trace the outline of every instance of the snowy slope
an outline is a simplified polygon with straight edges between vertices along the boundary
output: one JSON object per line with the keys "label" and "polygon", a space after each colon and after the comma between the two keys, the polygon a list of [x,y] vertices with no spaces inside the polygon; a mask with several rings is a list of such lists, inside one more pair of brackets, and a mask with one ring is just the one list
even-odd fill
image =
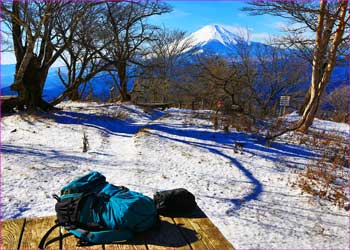
{"label": "snowy slope", "polygon": [[[209,110],[194,113],[188,110],[170,109],[165,112],[145,113],[134,105],[91,104],[66,102],[61,105],[63,110],[49,116],[35,118],[17,114],[3,118],[1,122],[2,162],[2,196],[1,209],[3,218],[32,217],[54,214],[54,199],[50,198],[52,193],[58,193],[60,188],[74,178],[93,170],[101,171],[112,184],[123,185],[151,196],[155,191],[179,187],[186,188],[195,194],[198,204],[237,249],[346,249],[349,245],[349,214],[344,210],[327,203],[323,204],[307,195],[301,195],[300,190],[289,185],[289,181],[295,178],[295,167],[302,168],[316,156],[313,152],[302,146],[281,141],[274,143],[273,147],[267,149],[256,137],[240,132],[232,132],[227,135],[212,129],[208,118]],[[342,135],[349,136],[349,126],[320,121],[314,125],[319,129],[341,130]],[[82,153],[82,137],[84,132],[88,135],[90,150],[86,153]],[[239,141],[245,143],[243,154],[233,152],[233,141]],[[125,120],[116,119],[123,114],[128,116]]]}
{"label": "snowy slope", "polygon": [[237,45],[238,43],[242,43],[252,47],[253,49],[257,46],[263,45],[257,42],[252,41],[244,42],[248,36],[248,31],[245,29],[222,25],[216,24],[214,25],[207,25],[185,38],[184,41],[190,41],[192,46],[191,48],[195,48],[203,53],[207,53],[214,54],[226,57],[232,57],[236,53]]}
{"label": "snowy slope", "polygon": [[[349,125],[345,123],[338,123],[330,121],[318,119],[319,118],[315,118],[311,127],[313,130],[320,131],[325,131],[328,133],[335,133],[342,136],[346,138],[347,141],[350,141],[350,136]],[[300,115],[296,112],[292,112],[287,116],[286,117],[289,122],[295,122],[299,120],[300,119]]]}

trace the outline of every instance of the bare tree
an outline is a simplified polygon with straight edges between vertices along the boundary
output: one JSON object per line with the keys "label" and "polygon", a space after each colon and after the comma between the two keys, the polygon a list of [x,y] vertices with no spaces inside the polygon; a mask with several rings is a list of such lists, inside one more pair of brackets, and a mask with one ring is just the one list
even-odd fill
{"label": "bare tree", "polygon": [[217,100],[222,99],[230,98],[231,102],[231,105],[238,105],[242,111],[243,109],[239,99],[241,80],[241,76],[238,70],[238,67],[232,63],[231,64],[228,60],[218,56],[203,56],[199,58],[199,68],[197,76],[198,76],[197,81],[210,84],[206,87],[212,92],[211,96]]}
{"label": "bare tree", "polygon": [[156,15],[160,15],[172,11],[168,4],[157,1],[146,1],[132,1],[105,3],[106,7],[104,30],[105,34],[109,36],[111,40],[111,42],[100,55],[104,60],[111,64],[108,71],[115,73],[115,85],[118,89],[122,101],[129,101],[131,98],[128,89],[128,69],[134,65],[140,64],[144,58],[143,53],[145,44],[153,39],[154,30],[158,29],[154,26],[147,23],[147,18]]}
{"label": "bare tree", "polygon": [[217,96],[216,87],[210,79],[203,77],[201,77],[202,71],[200,64],[192,56],[191,60],[187,60],[183,61],[176,67],[175,76],[170,82],[169,91],[169,101],[172,103],[177,104],[181,107],[193,108],[195,102],[200,102],[203,109],[205,107],[210,108],[214,108],[214,104],[218,100]]}
{"label": "bare tree", "polygon": [[[102,23],[100,21],[102,13],[102,5],[97,5],[87,10],[76,29],[73,41],[67,47],[65,51],[60,55],[60,59],[65,63],[62,71],[59,67],[58,76],[60,80],[65,87],[65,91],[49,104],[55,105],[67,98],[71,100],[77,100],[81,99],[86,86],[86,83],[98,74],[107,69],[110,64],[107,63],[100,58],[99,54],[108,44],[108,38],[104,37],[100,31],[102,27]],[[64,38],[65,26],[64,24],[56,29],[59,34]],[[81,85],[85,86],[79,91]]]}
{"label": "bare tree", "polygon": [[[18,91],[20,100],[30,113],[38,109],[48,110],[51,106],[42,99],[42,95],[49,68],[54,63],[73,40],[75,34],[75,30],[80,20],[88,8],[96,3],[83,3],[60,1],[26,1],[24,2],[15,1],[11,2],[1,2],[2,18],[10,29],[16,58],[16,65],[15,80],[10,89]],[[64,31],[65,29],[64,37],[60,36],[55,30],[58,24],[65,24]]]}
{"label": "bare tree", "polygon": [[208,58],[203,57],[199,60],[203,70],[203,74],[202,77],[210,79],[221,91],[217,90],[219,94],[222,90],[221,99],[230,98],[231,102],[229,106],[233,105],[236,112],[245,113],[251,113],[253,104],[254,94],[254,84],[256,80],[257,72],[257,65],[253,55],[252,47],[250,44],[250,35],[246,30],[242,30],[236,38],[236,43],[234,53],[231,54],[231,59],[227,59],[216,56],[206,57]]}
{"label": "bare tree", "polygon": [[299,97],[300,84],[307,80],[307,62],[303,59],[293,54],[293,52],[287,51],[281,46],[276,45],[272,39],[268,44],[273,44],[273,46],[267,45],[258,46],[256,51],[259,75],[258,73],[254,84],[255,94],[255,98],[257,102],[258,109],[262,111],[262,116],[271,115],[272,114],[271,109],[276,107],[279,100],[278,98],[283,95],[291,95],[294,99]]}
{"label": "bare tree", "polygon": [[216,104],[218,100],[225,100],[229,108],[234,104],[236,112],[244,113],[249,111],[250,102],[253,92],[253,85],[256,73],[256,67],[251,56],[251,49],[249,45],[249,37],[246,32],[241,37],[237,39],[235,54],[232,54],[230,59],[221,57],[210,53],[196,53],[199,48],[195,48],[189,54],[192,58],[175,74],[177,79],[171,88],[172,98],[177,99],[177,103],[181,103],[190,101],[200,103],[201,107],[216,108]]}
{"label": "bare tree", "polygon": [[[284,132],[298,129],[299,131],[306,132],[312,123],[319,105],[320,99],[329,80],[334,67],[336,63],[337,55],[344,50],[347,46],[341,43],[345,43],[349,33],[349,15],[348,0],[338,1],[334,1],[320,0],[319,4],[313,1],[264,1],[266,0],[250,2],[250,7],[243,8],[255,15],[266,14],[270,14],[287,18],[299,26],[290,29],[290,34],[285,38],[285,43],[299,50],[307,58],[311,59],[312,71],[312,75],[309,90],[305,98],[305,102],[301,110],[301,118],[294,126],[285,130],[275,135],[269,136],[270,139],[284,133]],[[307,37],[300,35],[301,31],[305,34],[306,31],[311,32],[314,36]],[[345,52],[350,52],[346,48]]]}
{"label": "bare tree", "polygon": [[258,74],[258,70],[253,53],[254,53],[253,48],[250,44],[250,34],[248,30],[242,30],[240,35],[236,38],[236,59],[232,64],[236,66],[236,71],[240,72],[237,75],[241,78],[240,82],[243,87],[240,95],[242,95],[241,101],[241,105],[247,114],[251,116],[252,110],[252,104],[253,106],[252,100],[254,97],[254,85],[256,78]]}
{"label": "bare tree", "polygon": [[176,79],[181,73],[181,66],[185,64],[188,57],[195,50],[191,46],[191,41],[185,38],[185,32],[177,30],[170,30],[164,27],[155,32],[152,40],[150,41],[147,49],[149,49],[148,58],[144,64],[140,68],[141,70],[138,83],[140,88],[144,90],[148,90],[149,94],[152,92],[154,101],[156,100],[160,100],[164,102],[169,100],[169,89],[172,84],[176,84]]}

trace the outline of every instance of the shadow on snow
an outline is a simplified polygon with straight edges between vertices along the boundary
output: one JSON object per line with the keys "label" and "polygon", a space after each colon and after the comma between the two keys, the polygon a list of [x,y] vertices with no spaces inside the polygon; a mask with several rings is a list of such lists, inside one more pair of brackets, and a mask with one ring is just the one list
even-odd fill
{"label": "shadow on snow", "polygon": [[[227,159],[243,173],[249,180],[253,187],[252,191],[242,199],[229,199],[233,206],[226,214],[231,214],[245,203],[254,200],[258,200],[260,195],[263,191],[263,185],[256,177],[235,158],[221,151],[225,149],[231,149],[233,152],[234,142],[238,141],[244,144],[244,148],[245,152],[251,153],[263,158],[276,162],[281,160],[281,157],[302,157],[310,160],[314,155],[310,151],[305,148],[298,146],[284,143],[276,142],[269,148],[264,146],[265,141],[261,138],[255,138],[252,136],[244,133],[234,132],[227,134],[220,132],[204,130],[198,127],[179,126],[175,124],[166,124],[168,123],[156,124],[135,123],[130,119],[122,120],[110,117],[106,115],[88,114],[70,111],[59,111],[53,115],[55,122],[63,124],[73,124],[82,125],[95,128],[103,132],[108,134],[126,137],[130,137],[137,133],[142,128],[146,126],[154,131],[154,135],[174,141],[205,149],[212,153]],[[8,145],[3,145],[2,149],[3,153],[26,154],[41,154],[40,152],[27,149],[12,148]],[[162,116],[163,112],[157,111],[152,114],[145,114],[136,110],[125,107],[129,112],[139,113],[138,115],[146,116],[150,121],[155,120]],[[62,157],[62,155],[58,155],[53,152],[53,157]],[[156,134],[157,131],[167,134]],[[170,136],[180,137],[182,138],[175,138]]]}
{"label": "shadow on snow", "polygon": [[[242,172],[253,186],[252,191],[241,199],[229,199],[233,206],[226,212],[228,215],[232,214],[244,204],[253,200],[258,200],[263,190],[263,185],[256,177],[235,158],[221,151],[225,149],[231,149],[233,152],[234,142],[238,141],[244,144],[244,148],[245,152],[251,153],[271,161],[280,161],[282,157],[294,157],[310,159],[315,155],[310,151],[304,147],[278,142],[274,142],[272,147],[264,147],[265,142],[263,138],[256,138],[243,132],[232,132],[228,134],[220,132],[204,130],[199,127],[180,126],[175,124],[169,124],[165,123],[159,124],[136,124],[126,120],[111,119],[110,117],[93,114],[88,114],[65,111],[60,111],[55,116],[56,122],[67,124],[79,124],[96,128],[110,134],[130,137],[135,134],[146,125],[150,129],[154,131],[153,134],[159,137],[186,144],[205,149],[212,153],[220,156],[228,160]],[[156,112],[148,118],[155,120],[162,116],[162,112]],[[166,135],[157,133],[157,131],[167,134]],[[135,112],[132,109],[128,111]]]}
{"label": "shadow on snow", "polygon": [[[241,199],[229,199],[229,200],[233,206],[225,212],[229,215],[231,215],[243,205],[248,202],[254,200],[258,200],[263,190],[263,185],[256,177],[235,158],[222,151],[222,149],[230,149],[233,151],[235,140],[244,143],[245,152],[253,153],[258,156],[272,161],[280,161],[282,156],[310,158],[314,155],[308,150],[299,146],[291,145],[277,142],[273,143],[273,147],[267,147],[263,146],[264,140],[257,140],[244,133],[238,133],[234,132],[226,134],[220,132],[190,129],[179,129],[173,126],[168,127],[167,125],[161,124],[154,124],[148,127],[154,131],[153,134],[159,137],[178,142],[205,149],[212,153],[220,156],[228,160],[242,172],[253,186],[252,191]],[[165,133],[166,135],[157,133],[157,131]]]}

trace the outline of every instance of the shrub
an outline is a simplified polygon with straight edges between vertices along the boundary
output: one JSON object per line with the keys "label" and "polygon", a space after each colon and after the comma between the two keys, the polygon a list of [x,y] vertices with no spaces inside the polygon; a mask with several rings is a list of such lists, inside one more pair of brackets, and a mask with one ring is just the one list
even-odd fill
{"label": "shrub", "polygon": [[216,130],[220,129],[219,128],[218,114],[213,114],[211,118],[211,120],[213,124],[213,128]]}
{"label": "shrub", "polygon": [[345,189],[349,186],[349,177],[347,153],[348,147],[342,142],[338,136],[330,136],[323,133],[323,136],[317,137],[313,135],[310,140],[314,145],[320,149],[324,149],[321,157],[317,160],[311,161],[303,172],[299,173],[298,177],[292,186],[297,186],[301,189],[303,193],[308,193],[315,197],[332,202],[336,205],[344,208],[349,199],[346,195]]}
{"label": "shrub", "polygon": [[83,134],[83,152],[87,152],[89,148],[89,143],[88,138],[85,132]]}
{"label": "shrub", "polygon": [[134,137],[139,138],[139,137],[149,135],[149,129],[146,127],[144,127],[140,129],[134,136]]}
{"label": "shrub", "polygon": [[122,111],[118,111],[113,115],[113,119],[114,118],[122,120],[126,120],[129,116],[130,115],[126,112]]}
{"label": "shrub", "polygon": [[230,117],[229,121],[230,125],[238,131],[251,132],[254,130],[254,123],[251,118],[244,114],[238,113],[233,113]]}
{"label": "shrub", "polygon": [[321,118],[324,119],[328,119],[337,122],[348,122],[349,120],[350,113],[349,112],[348,100],[350,95],[350,86],[348,85],[344,85],[342,86],[337,88],[328,94],[327,94],[322,98],[322,102],[320,108]]}

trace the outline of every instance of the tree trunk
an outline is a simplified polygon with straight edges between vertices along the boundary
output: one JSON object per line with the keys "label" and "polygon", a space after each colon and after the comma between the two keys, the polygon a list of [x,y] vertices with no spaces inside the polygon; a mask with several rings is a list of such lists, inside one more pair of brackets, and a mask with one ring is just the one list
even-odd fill
{"label": "tree trunk", "polygon": [[321,97],[335,65],[336,58],[336,54],[344,32],[346,23],[345,19],[348,1],[343,1],[340,7],[339,20],[328,56],[326,52],[327,49],[329,36],[327,36],[327,29],[324,34],[324,27],[329,25],[329,23],[324,24],[325,16],[324,12],[326,5],[326,1],[322,0],[320,2],[320,12],[318,20],[318,28],[316,34],[316,44],[313,62],[313,67],[311,83],[309,91],[309,102],[305,106],[302,116],[297,124],[298,130],[302,132],[307,132],[308,128],[311,126],[317,111]]}
{"label": "tree trunk", "polygon": [[306,133],[308,129],[312,124],[318,108],[319,98],[318,96],[315,96],[313,100],[313,102],[307,104],[309,104],[308,110],[305,109],[305,110],[302,117],[303,121],[300,126],[298,130],[299,131],[305,133]]}
{"label": "tree trunk", "polygon": [[20,101],[25,105],[28,113],[32,113],[38,110],[39,108],[45,111],[51,110],[52,106],[42,99],[43,88],[47,77],[48,69],[39,68],[41,67],[33,56],[25,71],[21,82],[21,86],[17,89]]}
{"label": "tree trunk", "polygon": [[118,68],[118,75],[120,83],[120,92],[121,100],[122,102],[126,102],[131,100],[131,97],[129,93],[128,94],[127,85],[126,68],[127,67],[121,66],[119,67]]}
{"label": "tree trunk", "polygon": [[[79,92],[79,88],[82,82],[77,80],[76,80],[68,87],[67,87],[65,91],[59,96],[50,102],[50,105],[54,106],[65,100],[67,98],[70,100],[74,101],[81,100],[82,98],[81,94]],[[85,88],[85,86],[82,91],[83,93]]]}
{"label": "tree trunk", "polygon": [[310,86],[304,98],[304,102],[303,103],[299,109],[299,113],[301,116],[304,112],[306,107],[310,100]]}
{"label": "tree trunk", "polygon": [[127,84],[123,84],[121,87],[121,100],[122,102],[126,102],[131,100],[131,97],[127,90]]}
{"label": "tree trunk", "polygon": [[80,97],[78,88],[73,88],[75,89],[72,89],[68,95],[69,100],[73,101],[77,101],[80,100]]}
{"label": "tree trunk", "polygon": [[312,75],[310,87],[306,96],[306,101],[308,98],[308,102],[304,105],[303,110],[302,116],[298,122],[297,126],[299,131],[306,132],[311,125],[313,120],[316,113],[317,107],[314,105],[318,104],[317,99],[317,90],[318,90],[321,78],[321,65],[320,65],[324,58],[325,48],[325,44],[323,44],[323,37],[325,17],[325,10],[327,2],[322,0],[320,0],[320,5],[316,35],[314,52],[312,66]]}

